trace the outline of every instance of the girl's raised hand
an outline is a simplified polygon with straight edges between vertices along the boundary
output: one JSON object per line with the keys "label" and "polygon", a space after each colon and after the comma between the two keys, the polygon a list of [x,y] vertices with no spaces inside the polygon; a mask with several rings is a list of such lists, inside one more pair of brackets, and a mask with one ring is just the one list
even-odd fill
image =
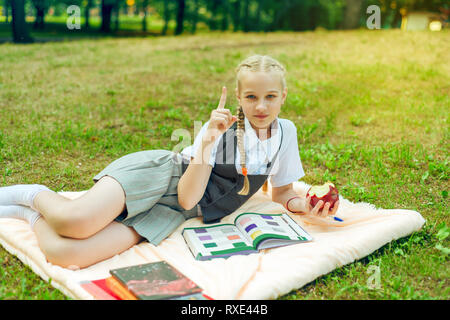
{"label": "girl's raised hand", "polygon": [[205,135],[205,140],[212,142],[214,141],[229,129],[233,124],[233,123],[237,121],[237,117],[232,115],[229,109],[226,109],[225,106],[227,95],[227,91],[226,87],[222,87],[222,93],[217,109],[213,110],[211,114],[207,131]]}

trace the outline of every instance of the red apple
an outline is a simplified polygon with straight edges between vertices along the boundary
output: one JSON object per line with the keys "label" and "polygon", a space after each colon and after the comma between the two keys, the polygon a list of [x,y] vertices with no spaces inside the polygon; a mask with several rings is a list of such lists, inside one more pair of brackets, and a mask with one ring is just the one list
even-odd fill
{"label": "red apple", "polygon": [[330,202],[330,211],[334,206],[335,202],[339,199],[339,193],[337,189],[333,183],[329,182],[319,186],[311,186],[307,193],[307,197],[311,195],[311,199],[310,203],[313,207],[321,200],[324,202],[320,208],[322,210],[326,202]]}

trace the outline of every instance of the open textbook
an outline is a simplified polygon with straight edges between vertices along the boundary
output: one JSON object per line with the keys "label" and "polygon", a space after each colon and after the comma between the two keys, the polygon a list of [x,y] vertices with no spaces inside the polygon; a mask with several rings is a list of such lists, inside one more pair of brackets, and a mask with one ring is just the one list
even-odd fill
{"label": "open textbook", "polygon": [[249,212],[238,215],[235,219],[233,224],[221,224],[203,227],[184,228],[182,234],[187,244],[194,256],[198,260],[207,260],[220,257],[227,257],[238,254],[246,254],[255,253],[262,249],[270,248],[311,241],[312,237],[302,228],[288,215],[284,213],[278,214],[262,214]]}

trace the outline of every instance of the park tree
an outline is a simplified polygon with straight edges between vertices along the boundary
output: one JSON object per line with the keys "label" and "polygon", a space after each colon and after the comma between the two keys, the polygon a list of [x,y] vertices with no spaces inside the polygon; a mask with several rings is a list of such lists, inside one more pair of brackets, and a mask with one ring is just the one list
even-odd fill
{"label": "park tree", "polygon": [[185,9],[186,7],[186,1],[184,0],[177,0],[177,7],[176,22],[175,35],[178,35],[183,33],[184,27]]}
{"label": "park tree", "polygon": [[144,32],[147,31],[147,17],[149,2],[149,0],[143,0],[142,3],[143,10],[144,14],[142,24],[142,29]]}
{"label": "park tree", "polygon": [[45,14],[48,9],[49,5],[49,0],[32,0],[33,6],[34,4],[36,14],[35,15],[35,21],[33,27],[33,28],[38,29],[44,29],[44,22]]}
{"label": "park tree", "polygon": [[221,7],[222,14],[220,28],[223,32],[224,31],[228,30],[229,26],[230,10],[230,4],[229,0],[222,0]]}
{"label": "park tree", "polygon": [[8,25],[9,21],[9,9],[11,6],[11,0],[4,0],[3,3],[4,4],[3,7],[5,19],[5,21]]}
{"label": "park tree", "polygon": [[93,6],[93,0],[86,0],[86,5],[84,9],[85,19],[85,28],[90,28],[90,10]]}
{"label": "park tree", "polygon": [[336,29],[342,24],[343,16],[343,10],[345,6],[345,0],[332,0],[334,1],[326,0],[318,0],[320,7],[320,11],[317,26],[332,30]]}
{"label": "park tree", "polygon": [[344,28],[342,29],[354,29],[359,27],[362,11],[363,0],[346,0],[345,3],[345,7],[342,27]]}
{"label": "park tree", "polygon": [[[120,8],[125,5],[126,5],[124,0],[116,0],[113,8],[114,20],[114,31],[118,31],[119,29],[119,24]],[[144,0],[142,0],[143,3]]]}
{"label": "park tree", "polygon": [[117,0],[102,0],[101,5],[101,15],[102,19],[101,26],[100,30],[103,32],[108,33],[111,31],[111,21],[113,10],[116,5]]}
{"label": "park tree", "polygon": [[223,31],[228,30],[229,24],[230,12],[230,8],[231,4],[229,0],[208,0],[206,8],[209,13],[208,25],[210,30],[221,30]]}
{"label": "park tree", "polygon": [[175,15],[176,25],[174,33],[176,35],[183,33],[187,7],[186,0],[156,0],[158,1],[153,1],[155,9],[159,11],[164,20],[164,24],[161,33],[162,35],[166,35],[168,30],[168,25],[174,15]]}
{"label": "park tree", "polygon": [[249,32],[250,30],[250,0],[244,0],[243,3],[243,31],[245,32]]}
{"label": "park tree", "polygon": [[163,28],[161,32],[162,35],[167,35],[168,25],[171,19],[171,0],[163,0],[163,13],[164,23]]}
{"label": "park tree", "polygon": [[13,41],[16,43],[28,43],[33,42],[33,40],[29,33],[26,23],[25,16],[25,0],[11,0],[12,16],[12,25]]}
{"label": "park tree", "polygon": [[272,20],[270,24],[267,29],[269,31],[273,31],[287,28],[286,24],[287,20],[285,19],[291,6],[291,4],[292,0],[280,0],[280,1],[272,3],[270,10],[272,16]]}
{"label": "park tree", "polygon": [[199,20],[199,16],[200,4],[201,6],[200,0],[192,0],[193,5],[192,8],[190,16],[191,17],[190,22],[191,20],[191,33],[194,35],[197,29],[197,25]]}
{"label": "park tree", "polygon": [[210,14],[210,16],[208,20],[208,25],[210,30],[216,30],[218,29],[217,14],[220,4],[220,0],[208,0],[207,3],[207,9]]}
{"label": "park tree", "polygon": [[230,0],[231,13],[232,17],[233,25],[233,31],[236,32],[240,29],[241,23],[241,1],[239,0]]}
{"label": "park tree", "polygon": [[25,7],[29,5],[33,6],[35,10],[35,21],[33,27],[38,30],[44,28],[44,19],[49,7],[54,6],[56,15],[64,13],[64,6],[76,5],[84,8],[85,27],[90,28],[90,18],[89,9],[99,6],[101,17],[101,31],[107,33],[111,32],[111,23],[117,31],[119,24],[119,11],[121,7],[133,6],[137,15],[143,11],[142,30],[147,32],[148,18],[147,10],[150,6],[157,11],[164,20],[164,25],[161,31],[163,35],[167,34],[169,22],[174,19],[176,23],[174,34],[179,34],[183,33],[186,20],[191,25],[190,32],[195,33],[199,22],[204,22],[212,30],[227,31],[232,23],[234,31],[262,31],[291,30],[295,31],[314,30],[318,27],[330,29],[352,29],[357,28],[363,23],[366,16],[366,8],[373,4],[378,5],[381,9],[381,21],[383,27],[399,28],[403,13],[419,10],[448,12],[448,0],[187,0],[28,0],[3,0],[5,15],[9,15],[8,6],[12,8],[12,19],[11,26],[14,43],[25,43],[33,41],[28,31],[25,16]]}
{"label": "park tree", "polygon": [[265,2],[264,0],[261,0],[257,2],[257,7],[254,20],[253,27],[252,29],[255,31],[260,31],[262,28],[261,23],[261,19],[262,9]]}

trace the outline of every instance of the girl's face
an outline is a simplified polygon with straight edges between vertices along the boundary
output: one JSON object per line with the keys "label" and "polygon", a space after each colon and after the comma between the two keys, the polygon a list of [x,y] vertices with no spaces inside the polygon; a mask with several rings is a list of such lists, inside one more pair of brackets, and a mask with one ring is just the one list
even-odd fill
{"label": "girl's face", "polygon": [[287,87],[283,91],[280,77],[277,73],[255,72],[245,72],[241,74],[241,92],[236,87],[236,95],[240,105],[243,109],[245,116],[249,121],[258,136],[268,134],[267,137],[270,137],[270,132],[268,132],[272,122],[277,118],[280,111],[281,106],[285,101],[287,94]]}

